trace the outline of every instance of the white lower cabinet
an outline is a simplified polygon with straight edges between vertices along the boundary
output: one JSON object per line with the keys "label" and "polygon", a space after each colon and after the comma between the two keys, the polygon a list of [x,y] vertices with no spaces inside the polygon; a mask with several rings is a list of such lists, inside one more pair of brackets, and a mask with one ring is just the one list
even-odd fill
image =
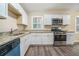
{"label": "white lower cabinet", "polygon": [[22,37],[20,39],[20,55],[23,56],[24,56],[25,52],[25,39],[26,38]]}
{"label": "white lower cabinet", "polygon": [[23,56],[24,56],[24,55],[29,47],[29,46],[34,44],[35,45],[42,45],[53,44],[53,33],[31,33],[26,35],[21,37],[20,40],[20,48],[21,54],[19,55]]}
{"label": "white lower cabinet", "polygon": [[[35,45],[48,45],[53,44],[54,40],[53,42],[54,38],[54,36],[52,32],[50,33],[31,33],[24,36],[20,38],[20,46],[21,56],[25,56],[24,55],[29,47],[29,46],[34,44]],[[74,44],[74,33],[67,33],[67,37],[66,40],[67,38],[66,44],[72,44],[70,45]]]}
{"label": "white lower cabinet", "polygon": [[31,44],[53,44],[53,33],[31,33]]}
{"label": "white lower cabinet", "polygon": [[26,52],[29,47],[30,43],[29,39],[29,35],[30,34],[26,35],[20,38],[20,52],[21,54],[19,55],[24,56]]}
{"label": "white lower cabinet", "polygon": [[66,40],[67,38],[66,44],[70,45],[74,44],[74,37],[75,37],[74,33],[67,33],[67,37]]}
{"label": "white lower cabinet", "polygon": [[30,34],[26,35],[25,47],[26,52],[29,47],[30,43],[29,35]]}
{"label": "white lower cabinet", "polygon": [[48,44],[48,41],[49,39],[47,35],[49,34],[44,33],[43,32],[42,37],[41,41],[42,39],[42,44]]}
{"label": "white lower cabinet", "polygon": [[32,44],[41,44],[41,39],[40,34],[36,33],[31,33],[31,37],[30,42]]}
{"label": "white lower cabinet", "polygon": [[53,33],[43,33],[42,42],[42,44],[45,44],[43,45],[48,44],[53,44]]}

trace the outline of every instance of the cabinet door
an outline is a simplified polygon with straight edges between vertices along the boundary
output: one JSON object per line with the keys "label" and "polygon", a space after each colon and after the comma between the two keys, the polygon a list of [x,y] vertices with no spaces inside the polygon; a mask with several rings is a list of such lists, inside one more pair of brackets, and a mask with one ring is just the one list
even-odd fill
{"label": "cabinet door", "polygon": [[36,42],[36,34],[35,33],[31,33],[31,37],[30,42],[31,44],[35,44]]}
{"label": "cabinet door", "polygon": [[69,24],[70,16],[68,15],[64,15],[63,18],[63,25],[68,25]]}
{"label": "cabinet door", "polygon": [[25,38],[25,53],[29,47],[30,43],[29,42],[30,38],[29,40],[29,35],[26,35]]}
{"label": "cabinet door", "polygon": [[42,44],[48,44],[48,38],[47,33],[43,33],[42,36]]}
{"label": "cabinet door", "polygon": [[44,25],[51,25],[52,23],[51,16],[49,15],[44,15]]}
{"label": "cabinet door", "polygon": [[31,36],[28,35],[26,35],[20,38],[21,40],[20,46],[21,52],[22,57],[26,52],[29,47],[30,43],[29,44],[30,40],[29,37]]}
{"label": "cabinet door", "polygon": [[28,21],[27,23],[28,18],[27,14],[24,12],[22,15],[22,24],[27,25],[28,25]]}
{"label": "cabinet door", "polygon": [[15,9],[19,11],[22,10],[22,9],[19,3],[10,3]]}
{"label": "cabinet door", "polygon": [[36,33],[35,38],[35,44],[41,44],[41,34],[40,33]]}
{"label": "cabinet door", "polygon": [[42,44],[53,44],[53,37],[52,33],[43,33],[42,36]]}
{"label": "cabinet door", "polygon": [[69,44],[74,44],[74,33],[67,33],[67,39],[66,43]]}
{"label": "cabinet door", "polygon": [[0,18],[6,18],[8,14],[7,11],[8,13],[8,8],[7,3],[0,3]]}
{"label": "cabinet door", "polygon": [[40,44],[42,45],[45,44],[43,45],[47,44],[45,45],[49,44],[53,44],[53,34],[51,33],[32,33],[31,38],[30,42],[31,40],[31,44]]}
{"label": "cabinet door", "polygon": [[21,37],[20,40],[20,51],[21,51],[20,55],[23,56],[24,56],[25,52],[25,37]]}
{"label": "cabinet door", "polygon": [[31,44],[41,44],[41,34],[39,33],[32,33],[31,38]]}
{"label": "cabinet door", "polygon": [[53,33],[48,33],[47,38],[48,36],[48,42],[49,44],[53,44],[54,37]]}

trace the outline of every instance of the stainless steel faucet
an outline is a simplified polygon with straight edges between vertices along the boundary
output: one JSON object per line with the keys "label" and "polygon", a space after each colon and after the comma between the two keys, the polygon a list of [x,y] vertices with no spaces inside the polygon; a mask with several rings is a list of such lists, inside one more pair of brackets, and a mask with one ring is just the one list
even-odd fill
{"label": "stainless steel faucet", "polygon": [[11,29],[10,34],[14,33],[13,32],[11,27]]}

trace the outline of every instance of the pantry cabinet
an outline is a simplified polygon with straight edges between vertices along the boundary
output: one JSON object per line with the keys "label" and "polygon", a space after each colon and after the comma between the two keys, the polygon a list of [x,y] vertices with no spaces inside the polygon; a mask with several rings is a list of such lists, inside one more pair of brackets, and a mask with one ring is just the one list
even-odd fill
{"label": "pantry cabinet", "polygon": [[6,3],[0,3],[0,17],[1,19],[5,19],[7,17],[8,13],[8,4]]}

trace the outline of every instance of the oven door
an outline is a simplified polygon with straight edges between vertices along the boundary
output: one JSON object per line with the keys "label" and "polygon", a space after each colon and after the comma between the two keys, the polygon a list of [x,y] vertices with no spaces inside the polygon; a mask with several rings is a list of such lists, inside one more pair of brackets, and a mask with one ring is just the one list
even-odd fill
{"label": "oven door", "polygon": [[66,35],[54,35],[54,45],[66,45]]}
{"label": "oven door", "polygon": [[66,41],[66,35],[54,35],[54,41]]}

